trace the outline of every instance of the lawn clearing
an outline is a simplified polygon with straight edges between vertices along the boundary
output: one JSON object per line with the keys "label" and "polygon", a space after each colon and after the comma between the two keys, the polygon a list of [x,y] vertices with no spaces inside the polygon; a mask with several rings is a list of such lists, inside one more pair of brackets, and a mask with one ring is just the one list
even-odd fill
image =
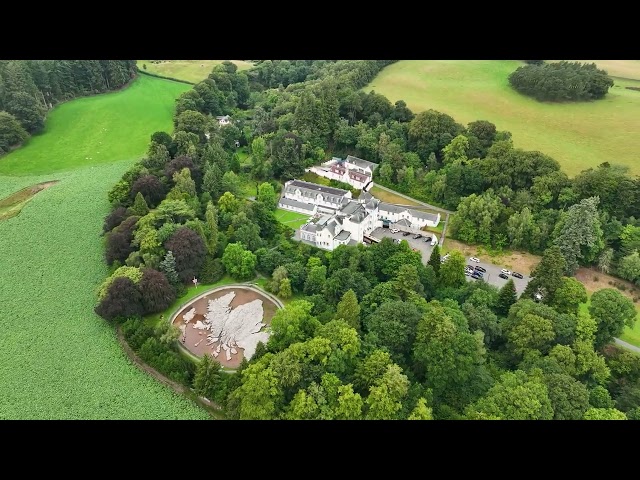
{"label": "lawn clearing", "polygon": [[[607,161],[629,166],[631,174],[640,174],[640,164],[637,160],[640,145],[640,91],[628,90],[626,86],[640,86],[640,81],[615,79],[615,84],[604,99],[598,101],[560,104],[539,102],[516,92],[508,85],[508,75],[523,63],[519,61],[485,60],[403,60],[384,68],[374,80],[363,89],[367,92],[373,90],[388,97],[391,102],[403,99],[414,112],[433,109],[449,114],[458,122],[465,125],[474,120],[487,120],[495,124],[498,129],[512,131],[514,146],[527,150],[538,150],[556,159],[569,176],[573,176],[585,169]],[[640,67],[635,62],[627,67],[625,75],[635,75]],[[622,65],[617,65],[616,74],[622,74]]]}
{"label": "lawn clearing", "polygon": [[282,223],[294,229],[297,229],[301,226],[306,223],[310,216],[290,211],[284,209],[278,208],[275,213],[275,217]]}
{"label": "lawn clearing", "polygon": [[140,158],[147,151],[151,134],[160,130],[170,130],[176,97],[191,87],[186,84],[141,75],[128,87],[121,91],[82,98],[64,103],[53,109],[47,117],[44,132],[29,139],[24,146],[0,158],[0,175],[27,175],[66,171],[84,166],[107,164],[115,161]]}
{"label": "lawn clearing", "polygon": [[378,186],[374,185],[369,192],[376,198],[384,202],[392,204],[411,205],[420,206],[420,204],[416,202],[400,196],[394,193],[382,189]]}
{"label": "lawn clearing", "polygon": [[[141,70],[156,74],[196,83],[206,79],[214,66],[221,64],[225,60],[164,60],[159,63],[152,63],[148,60],[137,60],[137,66]],[[253,63],[242,60],[231,60],[238,68],[238,70],[246,70],[253,67]],[[146,69],[142,66],[146,64]]]}

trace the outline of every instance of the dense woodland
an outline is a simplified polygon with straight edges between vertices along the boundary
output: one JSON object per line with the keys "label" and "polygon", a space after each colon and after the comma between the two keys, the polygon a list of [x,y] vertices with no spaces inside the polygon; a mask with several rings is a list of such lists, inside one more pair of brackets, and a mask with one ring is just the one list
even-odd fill
{"label": "dense woodland", "polygon": [[31,134],[37,133],[43,129],[47,112],[58,103],[77,97],[99,93],[120,88],[129,82],[136,75],[136,62],[131,60],[0,60],[0,155],[19,145]]}
{"label": "dense woodland", "polygon": [[565,61],[549,63],[545,63],[541,61],[529,61],[529,65],[520,67],[509,76],[509,83],[517,91],[541,101],[565,102],[570,101],[589,101],[603,98],[614,84],[613,78],[609,77],[606,71],[597,68],[596,64],[592,63],[569,62]]}
{"label": "dense woodland", "polygon": [[[634,303],[612,288],[593,293],[589,313],[578,311],[586,296],[585,287],[570,276],[578,263],[599,262],[608,250],[610,270],[638,256],[633,219],[638,207],[622,203],[620,194],[633,199],[639,183],[614,166],[604,165],[569,181],[551,157],[512,148],[508,132],[497,132],[491,122],[479,121],[464,127],[442,113],[429,111],[414,115],[401,100],[393,104],[380,94],[360,92],[361,83],[389,62],[341,61],[305,65],[304,81],[285,85],[284,76],[296,62],[272,61],[261,75],[239,71],[228,61],[214,68],[210,76],[178,99],[173,134],[154,132],[147,155],[127,172],[108,194],[114,208],[104,222],[106,260],[113,272],[99,289],[98,314],[120,325],[130,345],[151,366],[220,404],[230,419],[554,419],[640,418],[640,358],[609,344],[635,317]],[[540,237],[528,248],[545,253],[520,301],[510,280],[501,291],[483,282],[465,282],[463,256],[457,251],[442,265],[437,247],[426,266],[404,241],[399,246],[387,239],[376,245],[342,246],[330,253],[290,240],[293,232],[273,217],[282,181],[301,176],[305,166],[345,152],[380,163],[379,180],[425,198],[433,198],[459,210],[452,230],[467,241],[510,244],[529,241],[532,231]],[[213,283],[226,274],[239,281],[252,280],[257,273],[268,278],[267,289],[284,299],[294,297],[272,320],[272,336],[236,374],[221,373],[219,364],[206,356],[197,366],[177,352],[178,332],[165,323],[153,328],[142,316],[164,311],[196,275],[201,283]],[[234,145],[237,139],[251,151],[251,163],[241,164]],[[219,128],[214,116],[231,113],[235,124]],[[534,292],[544,293],[542,303],[531,300]],[[248,184],[255,201],[245,199]]]}

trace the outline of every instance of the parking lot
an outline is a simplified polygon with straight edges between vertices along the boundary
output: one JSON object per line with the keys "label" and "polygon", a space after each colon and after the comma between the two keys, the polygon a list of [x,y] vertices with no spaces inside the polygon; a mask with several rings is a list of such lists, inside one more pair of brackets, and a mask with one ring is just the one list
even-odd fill
{"label": "parking lot", "polygon": [[[424,264],[429,260],[433,248],[429,242],[424,242],[424,237],[419,239],[412,239],[413,235],[403,236],[401,232],[394,234],[387,228],[378,228],[371,233],[372,236],[379,239],[386,237],[394,239],[398,238],[407,241],[411,247],[421,252]],[[494,265],[481,258],[479,263],[469,261],[466,257],[466,264],[474,267],[480,266],[486,269],[483,279],[488,283],[500,288],[509,280],[498,277],[501,271],[504,266]],[[523,279],[519,279],[511,276],[509,278],[513,279],[518,296],[522,293],[529,281],[529,277],[523,274]],[[467,281],[477,281],[468,276],[466,276]]]}

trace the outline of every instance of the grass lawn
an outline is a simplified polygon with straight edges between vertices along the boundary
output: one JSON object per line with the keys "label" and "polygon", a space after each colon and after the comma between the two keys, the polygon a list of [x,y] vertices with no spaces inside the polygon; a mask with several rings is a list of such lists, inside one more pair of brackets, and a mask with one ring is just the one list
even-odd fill
{"label": "grass lawn", "polygon": [[[144,71],[143,64],[145,64],[147,72],[197,83],[207,78],[213,67],[223,62],[225,60],[163,60],[162,63],[152,63],[148,60],[137,60],[137,66]],[[238,70],[246,70],[252,68],[254,64],[241,60],[231,60],[238,68]]]}
{"label": "grass lawn", "polygon": [[420,204],[418,203],[382,189],[378,186],[374,185],[369,192],[376,198],[384,202],[393,204],[412,205],[420,206]]}
{"label": "grass lawn", "polygon": [[[124,91],[71,101],[55,109],[47,119],[46,132],[0,160],[0,198],[40,182],[59,180],[57,184],[40,192],[24,205],[19,216],[0,222],[1,253],[0,258],[0,419],[183,419],[209,418],[207,413],[132,365],[116,340],[114,328],[94,313],[95,291],[107,276],[101,232],[104,216],[110,211],[106,193],[131,164],[134,157],[144,152],[150,136],[156,130],[171,130],[173,100],[186,85],[153,78],[142,78]],[[85,139],[100,138],[103,127],[114,132],[126,117],[137,118],[128,125],[128,136],[122,132],[109,152],[112,157],[84,167],[83,156],[73,152],[83,147],[83,137],[74,130],[83,130]],[[112,105],[110,95],[124,112],[112,111],[104,105]],[[150,108],[156,117],[145,124]],[[124,156],[114,163],[118,151]],[[26,176],[37,170],[43,174]],[[74,115],[82,120],[76,126]]]}
{"label": "grass lawn", "polygon": [[[465,125],[474,120],[487,120],[493,122],[498,129],[512,132],[515,146],[527,150],[538,150],[556,159],[570,177],[589,167],[595,167],[605,161],[628,165],[632,174],[640,174],[640,164],[637,153],[640,149],[640,93],[623,87],[640,85],[640,81],[615,79],[615,84],[604,99],[598,101],[562,104],[539,102],[516,92],[508,85],[508,75],[521,65],[521,61],[483,60],[403,60],[386,67],[363,91],[373,90],[388,97],[392,103],[401,99],[415,112],[433,109],[449,114],[458,122]],[[612,72],[638,79],[640,68],[637,60],[630,64],[617,64]]]}
{"label": "grass lawn", "polygon": [[140,158],[147,151],[151,134],[160,130],[170,130],[175,98],[188,89],[189,85],[146,76],[139,76],[129,87],[118,92],[77,99],[60,105],[48,114],[44,132],[29,139],[24,146],[0,158],[0,175],[29,175],[64,171],[88,165],[104,165],[115,161]]}
{"label": "grass lawn", "polygon": [[294,229],[298,229],[301,225],[305,224],[310,215],[306,215],[279,208],[275,211],[275,217],[282,223]]}

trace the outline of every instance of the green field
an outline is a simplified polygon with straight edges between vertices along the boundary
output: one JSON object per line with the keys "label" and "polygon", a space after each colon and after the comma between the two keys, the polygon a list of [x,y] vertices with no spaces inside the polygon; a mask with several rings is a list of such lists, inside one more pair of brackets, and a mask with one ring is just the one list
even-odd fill
{"label": "green field", "polygon": [[[623,88],[627,86],[640,87],[640,81],[615,79],[615,84],[604,99],[592,102],[563,104],[543,103],[517,93],[508,85],[508,75],[521,65],[520,61],[476,60],[403,60],[386,67],[363,91],[373,90],[388,97],[393,102],[402,99],[415,112],[433,109],[449,114],[458,122],[465,125],[474,120],[487,120],[495,123],[498,129],[512,132],[515,146],[527,150],[538,150],[556,159],[571,177],[583,170],[606,162],[628,165],[632,174],[640,174],[639,153],[640,147],[640,92]],[[616,64],[615,74],[637,75],[640,65],[631,64],[625,69]]]}
{"label": "green field", "polygon": [[310,216],[278,208],[275,213],[275,217],[282,223],[294,229],[298,229],[301,225],[305,224],[309,217]]}
{"label": "green field", "polygon": [[[27,186],[54,179],[61,180],[58,184],[40,192],[24,206],[20,215],[0,223],[0,270],[2,278],[0,282],[0,419],[153,419],[208,418],[207,413],[132,365],[117,342],[114,329],[92,311],[96,303],[95,290],[107,275],[101,234],[103,219],[110,209],[105,194],[137,157],[144,153],[150,135],[157,130],[170,130],[173,99],[188,86],[153,78],[141,78],[125,91],[72,101],[57,108],[49,116],[45,133],[0,161],[2,174],[15,173],[22,176],[0,175],[0,199]],[[87,138],[94,142],[103,128],[120,134],[108,142],[116,142],[108,157],[87,166],[82,149]],[[119,123],[132,118],[125,130]],[[28,172],[43,172],[39,175],[23,176]],[[119,154],[121,161],[107,163]]]}
{"label": "green field", "polygon": [[[137,60],[137,67],[148,72],[191,82],[197,83],[207,78],[213,67],[223,62],[223,60],[163,60],[162,63],[152,63],[148,60]],[[239,70],[244,70],[252,68],[253,64],[249,62],[241,60],[230,60],[237,66]],[[142,66],[146,65],[146,71]]]}
{"label": "green field", "polygon": [[0,175],[30,175],[64,171],[88,165],[99,165],[127,159],[134,160],[146,153],[150,140],[150,135],[156,131],[170,129],[176,96],[189,89],[190,85],[140,75],[131,85],[122,91],[74,100],[60,105],[49,113],[44,132],[29,139],[23,147],[0,159]]}

